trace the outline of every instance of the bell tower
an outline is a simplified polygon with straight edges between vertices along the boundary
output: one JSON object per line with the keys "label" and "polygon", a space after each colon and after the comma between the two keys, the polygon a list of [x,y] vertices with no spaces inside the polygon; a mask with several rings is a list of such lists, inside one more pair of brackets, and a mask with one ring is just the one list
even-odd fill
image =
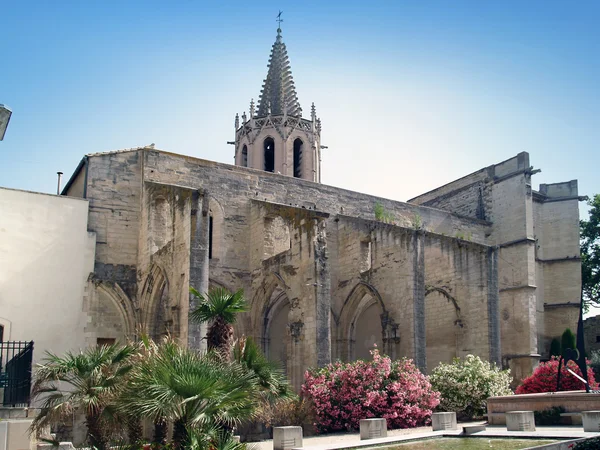
{"label": "bell tower", "polygon": [[321,177],[320,169],[321,151],[320,141],[321,123],[317,117],[314,103],[312,104],[310,119],[304,119],[297,96],[286,48],[281,35],[281,28],[278,26],[276,40],[272,47],[268,65],[268,72],[263,84],[257,105],[251,99],[248,117],[244,111],[240,119],[237,113],[235,119],[235,164],[241,166],[272,172],[320,183]]}

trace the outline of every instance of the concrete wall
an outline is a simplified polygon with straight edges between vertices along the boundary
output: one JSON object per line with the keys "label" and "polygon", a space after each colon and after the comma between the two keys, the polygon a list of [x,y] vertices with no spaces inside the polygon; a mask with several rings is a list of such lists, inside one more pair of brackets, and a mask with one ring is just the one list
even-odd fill
{"label": "concrete wall", "polygon": [[95,235],[87,230],[88,214],[88,202],[84,200],[16,190],[0,188],[0,290],[0,325],[4,325],[4,340],[34,340],[34,361],[40,361],[47,350],[61,355],[68,350],[77,350],[85,345],[84,327],[88,321],[82,303],[89,275],[94,269]]}

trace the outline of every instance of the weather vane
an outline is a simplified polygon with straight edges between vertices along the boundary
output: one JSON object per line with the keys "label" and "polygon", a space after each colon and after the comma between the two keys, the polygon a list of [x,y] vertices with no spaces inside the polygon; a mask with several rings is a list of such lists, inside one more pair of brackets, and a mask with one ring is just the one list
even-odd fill
{"label": "weather vane", "polygon": [[280,28],[281,24],[282,21],[283,23],[283,19],[281,19],[281,14],[282,16],[283,11],[279,11],[279,13],[278,13],[276,21],[278,22],[278,28]]}

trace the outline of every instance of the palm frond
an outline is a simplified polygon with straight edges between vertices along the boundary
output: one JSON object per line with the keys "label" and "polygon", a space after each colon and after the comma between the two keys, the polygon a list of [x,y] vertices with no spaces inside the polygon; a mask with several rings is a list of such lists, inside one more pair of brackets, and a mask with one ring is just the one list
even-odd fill
{"label": "palm frond", "polygon": [[224,288],[216,288],[211,290],[206,294],[202,294],[192,287],[190,287],[190,292],[199,300],[197,308],[190,313],[190,318],[197,322],[209,322],[217,318],[220,318],[227,323],[231,324],[235,323],[237,314],[248,310],[248,305],[244,298],[243,290],[241,289],[233,293]]}

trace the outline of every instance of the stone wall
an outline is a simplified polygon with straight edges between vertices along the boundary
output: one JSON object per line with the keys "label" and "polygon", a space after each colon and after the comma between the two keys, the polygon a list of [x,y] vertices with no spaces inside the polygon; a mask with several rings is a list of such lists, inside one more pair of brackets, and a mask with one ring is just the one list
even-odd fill
{"label": "stone wall", "polygon": [[589,357],[593,351],[600,351],[600,316],[593,316],[595,317],[590,317],[584,320],[584,329],[585,349]]}
{"label": "stone wall", "polygon": [[[570,215],[578,200],[549,203],[547,194],[565,190],[548,185],[543,194],[531,191],[531,172],[527,153],[482,170],[413,200],[414,204],[388,200],[254,169],[232,166],[150,149],[88,155],[86,195],[90,202],[90,229],[98,234],[96,265],[89,296],[90,310],[103,317],[90,324],[90,336],[111,333],[120,339],[143,330],[158,338],[168,333],[200,349],[203,329],[188,321],[188,312],[195,300],[187,295],[190,283],[202,292],[217,285],[232,290],[243,289],[252,309],[240,317],[235,330],[257,340],[267,354],[279,356],[296,389],[300,387],[304,369],[338,358],[347,360],[366,355],[376,346],[393,357],[409,356],[425,371],[440,362],[471,353],[511,366],[517,378],[528,374],[538,359],[538,342],[557,326],[544,306],[553,294],[537,299],[540,283],[557,293],[556,285],[543,283],[546,275],[570,286],[574,280],[569,270],[554,272],[548,261],[542,261],[535,239],[553,241],[546,253],[567,254],[575,242]],[[571,295],[567,286],[561,296]],[[563,322],[572,318],[558,314]],[[565,241],[557,248],[556,239]]]}

